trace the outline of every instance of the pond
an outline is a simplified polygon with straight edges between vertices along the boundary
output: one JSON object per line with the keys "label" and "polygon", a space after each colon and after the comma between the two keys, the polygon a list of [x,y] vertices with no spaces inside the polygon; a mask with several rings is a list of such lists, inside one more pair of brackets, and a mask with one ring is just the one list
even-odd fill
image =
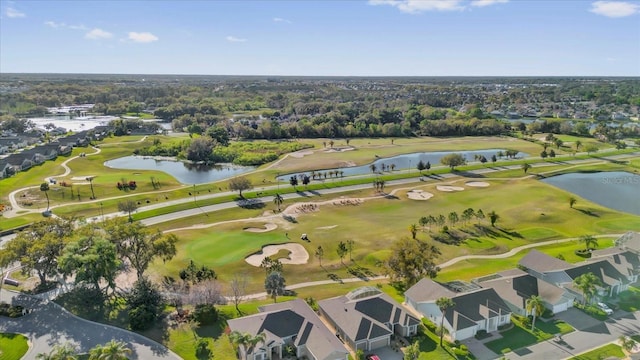
{"label": "pond", "polygon": [[154,158],[137,156],[129,156],[107,161],[103,164],[108,167],[118,169],[141,170],[155,170],[164,172],[176,178],[180,183],[187,184],[195,184],[208,183],[225,179],[248,172],[255,169],[254,167],[248,167],[229,164],[217,164],[213,165],[195,164],[172,160],[159,160]]}
{"label": "pond", "polygon": [[[485,149],[487,150],[465,151],[453,151],[431,152],[425,152],[405,154],[387,158],[379,158],[371,163],[360,166],[321,170],[321,172],[341,171],[343,176],[363,175],[371,173],[371,164],[375,165],[378,172],[382,171],[382,165],[389,169],[385,173],[389,171],[391,166],[394,165],[396,170],[407,170],[405,169],[415,170],[420,159],[425,163],[429,162],[431,167],[440,166],[440,159],[446,155],[454,153],[462,154],[468,162],[476,161],[474,156],[484,156],[490,163],[492,155],[497,155],[499,151],[505,152],[505,149]],[[280,180],[287,181],[293,174],[289,174],[279,177]],[[516,158],[523,158],[528,156],[527,154],[520,152],[516,154]]]}
{"label": "pond", "polygon": [[600,205],[613,209],[629,213],[640,215],[640,175],[634,174],[627,172],[597,172],[593,173],[572,173],[555,176],[544,179],[543,182],[554,186],[584,198]]}

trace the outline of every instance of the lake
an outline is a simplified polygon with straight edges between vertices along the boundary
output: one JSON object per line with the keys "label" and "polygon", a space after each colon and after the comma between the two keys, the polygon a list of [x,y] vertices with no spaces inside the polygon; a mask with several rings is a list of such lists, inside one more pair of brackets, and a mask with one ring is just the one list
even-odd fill
{"label": "lake", "polygon": [[572,173],[555,176],[544,179],[543,182],[554,186],[589,200],[600,205],[613,209],[633,214],[640,215],[640,175],[634,174],[627,172],[598,172],[594,173]]}
{"label": "lake", "polygon": [[253,167],[239,166],[231,164],[217,164],[213,165],[193,164],[179,161],[165,160],[158,160],[150,157],[134,156],[128,156],[112,160],[107,161],[103,164],[108,167],[118,169],[141,170],[155,170],[164,172],[176,178],[180,183],[187,184],[199,184],[212,182],[227,179],[250,171],[256,169]]}
{"label": "lake", "polygon": [[[454,153],[462,154],[468,162],[474,161],[474,155],[485,156],[490,164],[492,155],[496,155],[500,151],[505,152],[505,149],[486,149],[488,150],[466,151],[425,152],[405,154],[387,158],[380,158],[369,164],[360,166],[318,170],[319,172],[342,171],[344,176],[362,175],[371,173],[371,164],[375,165],[378,172],[382,170],[382,165],[388,166],[395,165],[395,170],[407,170],[405,169],[416,170],[417,163],[421,160],[425,163],[429,162],[431,167],[440,166],[440,161],[443,156]],[[278,177],[281,181],[287,181],[293,174],[289,174]],[[520,152],[515,157],[522,158],[529,156],[527,154]]]}

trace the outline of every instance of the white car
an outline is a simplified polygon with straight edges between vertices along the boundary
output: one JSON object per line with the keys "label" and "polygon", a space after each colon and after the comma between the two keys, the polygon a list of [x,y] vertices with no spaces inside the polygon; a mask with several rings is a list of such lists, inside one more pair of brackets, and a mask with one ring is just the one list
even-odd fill
{"label": "white car", "polygon": [[597,307],[603,311],[608,315],[609,315],[613,314],[613,310],[608,307],[605,303],[599,302],[597,303]]}

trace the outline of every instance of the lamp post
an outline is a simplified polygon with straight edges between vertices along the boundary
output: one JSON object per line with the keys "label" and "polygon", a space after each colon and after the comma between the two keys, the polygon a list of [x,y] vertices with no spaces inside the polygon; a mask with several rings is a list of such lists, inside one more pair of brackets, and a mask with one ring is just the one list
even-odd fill
{"label": "lamp post", "polygon": [[101,219],[103,223],[104,221],[103,205],[103,204],[102,202],[99,203],[100,205]]}

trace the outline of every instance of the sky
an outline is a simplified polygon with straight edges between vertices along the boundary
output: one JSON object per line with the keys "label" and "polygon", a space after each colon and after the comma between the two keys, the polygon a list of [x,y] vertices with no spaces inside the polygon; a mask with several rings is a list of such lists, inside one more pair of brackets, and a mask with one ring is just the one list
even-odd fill
{"label": "sky", "polygon": [[251,1],[183,0],[110,1],[0,0],[0,73],[80,73],[332,76],[640,76],[640,0],[609,1],[561,0],[399,0]]}

